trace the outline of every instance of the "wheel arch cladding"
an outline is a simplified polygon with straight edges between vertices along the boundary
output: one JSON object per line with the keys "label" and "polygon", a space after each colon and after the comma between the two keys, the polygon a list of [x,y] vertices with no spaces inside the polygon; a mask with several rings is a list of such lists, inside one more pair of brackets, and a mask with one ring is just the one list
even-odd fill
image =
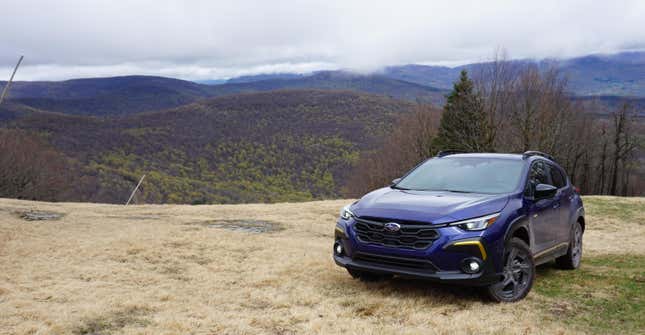
{"label": "wheel arch cladding", "polygon": [[581,226],[583,234],[585,230],[585,220],[583,216],[579,216],[577,220],[577,222],[579,222]]}
{"label": "wheel arch cladding", "polygon": [[531,248],[531,239],[529,225],[526,216],[521,216],[517,218],[508,226],[504,239],[505,242],[509,242],[513,237],[517,237],[526,243]]}

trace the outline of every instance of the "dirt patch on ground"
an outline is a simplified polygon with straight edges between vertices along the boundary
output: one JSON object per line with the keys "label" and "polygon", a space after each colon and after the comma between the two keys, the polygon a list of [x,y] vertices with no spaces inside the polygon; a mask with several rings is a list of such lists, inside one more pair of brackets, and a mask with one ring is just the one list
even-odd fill
{"label": "dirt patch on ground", "polygon": [[65,214],[54,212],[49,211],[45,211],[27,210],[29,211],[17,212],[18,216],[23,219],[29,221],[39,221],[58,220],[62,218]]}
{"label": "dirt patch on ground", "polygon": [[262,220],[241,219],[239,220],[214,220],[197,223],[200,225],[205,226],[209,228],[214,228],[225,229],[234,231],[256,233],[265,233],[283,230],[284,229],[279,223]]}
{"label": "dirt patch on ground", "polygon": [[83,319],[80,325],[79,325],[71,332],[76,335],[99,335],[117,333],[122,333],[124,328],[142,328],[150,324],[152,322],[145,317],[150,313],[149,309],[136,306],[129,307],[109,312]]}

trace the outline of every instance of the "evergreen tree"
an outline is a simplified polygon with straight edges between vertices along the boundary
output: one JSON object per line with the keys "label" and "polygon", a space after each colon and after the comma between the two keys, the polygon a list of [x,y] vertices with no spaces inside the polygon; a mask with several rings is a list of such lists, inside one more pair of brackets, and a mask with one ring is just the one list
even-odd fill
{"label": "evergreen tree", "polygon": [[452,92],[448,96],[440,122],[439,130],[436,140],[436,148],[462,150],[470,152],[477,152],[490,150],[492,149],[487,147],[485,135],[488,125],[483,109],[482,97],[475,90],[473,82],[468,76],[466,71],[462,69],[459,81],[455,83]]}

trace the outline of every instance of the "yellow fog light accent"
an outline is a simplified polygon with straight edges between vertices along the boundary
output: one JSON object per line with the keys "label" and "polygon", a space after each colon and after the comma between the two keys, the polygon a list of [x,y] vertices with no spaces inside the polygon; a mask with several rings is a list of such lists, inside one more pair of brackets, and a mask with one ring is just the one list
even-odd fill
{"label": "yellow fog light accent", "polygon": [[478,246],[483,260],[486,260],[487,256],[486,250],[485,249],[483,245],[480,241],[472,240],[474,241],[465,241],[457,242],[452,245],[456,246],[473,245],[474,245]]}
{"label": "yellow fog light accent", "polygon": [[334,228],[336,229],[334,230],[343,236],[345,236],[346,235],[344,229],[340,228],[342,227],[337,226]]}

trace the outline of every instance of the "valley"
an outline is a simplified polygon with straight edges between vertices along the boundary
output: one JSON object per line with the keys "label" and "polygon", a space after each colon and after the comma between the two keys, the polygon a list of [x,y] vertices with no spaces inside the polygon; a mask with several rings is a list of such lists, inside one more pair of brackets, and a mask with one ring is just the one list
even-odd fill
{"label": "valley", "polygon": [[[452,82],[462,68],[477,73],[486,63],[476,63],[452,68],[424,65],[394,66],[373,74],[360,74],[343,71],[322,71],[309,74],[268,74],[235,78],[208,84],[163,77],[137,76],[77,79],[49,82],[15,82],[6,101],[0,108],[0,129],[19,130],[50,147],[67,161],[64,183],[70,186],[59,190],[59,196],[46,200],[123,203],[141,175],[146,175],[146,182],[135,200],[144,203],[228,203],[295,201],[334,198],[348,193],[343,190],[360,157],[380,147],[400,118],[411,114],[420,104],[441,107]],[[645,91],[641,91],[641,81],[633,78],[643,68],[641,53],[627,53],[610,56],[591,56],[566,60],[561,66],[573,84],[572,100],[597,119],[609,121],[610,113],[626,102],[633,105],[640,120],[645,119]],[[619,90],[600,90],[576,84],[582,81],[592,84],[609,75],[620,83]]]}

